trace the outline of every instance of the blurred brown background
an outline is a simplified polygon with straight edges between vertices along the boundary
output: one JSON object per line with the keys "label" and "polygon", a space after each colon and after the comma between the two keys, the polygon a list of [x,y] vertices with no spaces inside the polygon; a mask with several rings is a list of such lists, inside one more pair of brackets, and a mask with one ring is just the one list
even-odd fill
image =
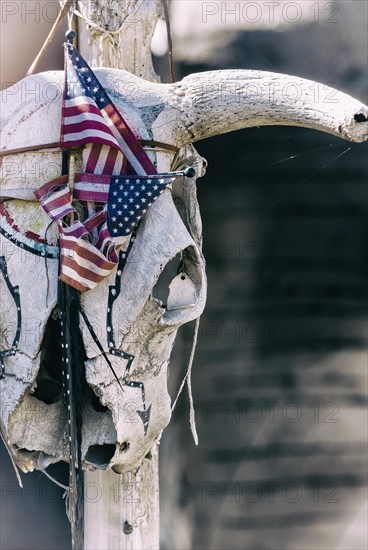
{"label": "blurred brown background", "polygon": [[[28,70],[42,46],[55,20],[60,8],[58,0],[44,0],[40,1],[26,0],[1,0],[0,4],[1,14],[0,62],[1,78],[1,89],[4,89],[25,77]],[[63,70],[63,52],[61,47],[68,23],[64,23],[57,33],[54,40],[50,45],[45,56],[40,62],[37,68],[37,72],[48,70]]]}
{"label": "blurred brown background", "polygon": [[[202,321],[193,377],[200,447],[194,447],[188,428],[188,402],[182,396],[172,422],[161,441],[161,503],[162,547],[168,550],[209,549],[274,550],[359,550],[367,547],[366,507],[367,361],[366,351],[367,145],[355,145],[309,130],[274,127],[242,131],[198,143],[196,148],[210,162],[206,177],[197,182],[204,227],[204,246],[209,284],[208,302]],[[274,23],[270,23],[267,2],[252,2],[261,8],[262,20],[252,23],[230,14],[234,2],[192,2],[172,1],[174,33],[177,80],[196,71],[231,68],[257,69],[288,73],[331,84],[367,103],[367,2],[281,2]],[[2,452],[1,549],[65,549],[70,543],[61,492],[39,473],[24,476],[26,491],[19,493],[6,454]],[[2,87],[24,76],[52,23],[29,16],[20,22],[21,12],[5,18],[2,10]],[[186,368],[184,357],[189,355],[193,327],[183,327],[174,352],[170,380],[173,392]],[[61,68],[62,32],[40,69]],[[166,82],[167,58],[159,58],[155,60]],[[50,469],[61,481],[66,473],[65,466]],[[291,21],[299,12],[302,18]]]}

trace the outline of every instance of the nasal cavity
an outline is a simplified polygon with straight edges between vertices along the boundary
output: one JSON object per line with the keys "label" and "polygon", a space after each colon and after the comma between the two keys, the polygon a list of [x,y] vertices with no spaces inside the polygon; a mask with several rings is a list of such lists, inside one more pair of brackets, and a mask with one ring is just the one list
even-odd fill
{"label": "nasal cavity", "polygon": [[35,389],[32,396],[48,405],[55,403],[60,400],[62,391],[61,370],[61,342],[60,335],[61,333],[60,320],[55,311],[55,315],[50,316],[45,327],[44,333],[41,346],[40,359],[40,368],[36,380]]}
{"label": "nasal cavity", "polygon": [[85,457],[85,460],[94,465],[101,468],[108,465],[115,453],[116,449],[116,445],[110,444],[105,444],[103,445],[93,445],[89,446],[88,450]]}

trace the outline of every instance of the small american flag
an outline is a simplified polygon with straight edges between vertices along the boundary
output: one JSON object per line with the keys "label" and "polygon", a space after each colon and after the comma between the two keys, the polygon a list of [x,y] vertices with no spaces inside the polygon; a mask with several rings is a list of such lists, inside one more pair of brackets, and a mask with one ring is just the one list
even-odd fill
{"label": "small american flag", "polygon": [[118,237],[130,234],[139,223],[142,217],[153,203],[168,186],[173,184],[177,178],[183,177],[183,173],[173,173],[169,174],[165,174],[145,176],[136,176],[112,178],[111,180],[108,203],[108,216],[107,225],[111,235]]}
{"label": "small american flag", "polygon": [[[119,251],[128,245],[129,235],[149,206],[172,181],[175,175],[158,176],[154,165],[134,134],[105,91],[91,69],[73,45],[66,43],[65,48],[65,86],[62,113],[60,147],[65,149],[83,146],[83,173],[76,173],[73,197],[68,186],[67,176],[63,176],[45,184],[35,194],[47,214],[58,224],[60,236],[61,262],[61,280],[82,292],[92,289],[112,272],[118,261]],[[108,201],[112,198],[117,180],[128,193],[127,200],[138,197],[126,216],[112,214],[108,218],[108,210],[112,212],[114,201],[108,207]],[[147,193],[143,194],[142,186],[146,186]],[[125,187],[129,179],[129,190]],[[152,184],[152,189],[147,188]]]}
{"label": "small american flag", "polygon": [[60,143],[61,148],[67,148],[87,145],[84,156],[84,168],[87,173],[120,174],[126,174],[129,164],[135,174],[156,174],[156,169],[136,137],[103,88],[91,69],[73,45],[66,43],[65,68],[66,77],[62,115],[62,127]]}
{"label": "small american flag", "polygon": [[[68,186],[68,176],[62,176],[41,186],[35,193],[36,197],[47,214],[58,224],[60,239],[61,261],[61,270],[60,279],[71,286],[82,292],[92,289],[107,276],[115,266],[118,260],[117,249],[120,244],[116,240],[112,248],[115,256],[111,252],[108,256],[102,252],[103,247],[98,247],[93,244],[90,231],[99,224],[101,225],[100,233],[103,234],[106,223],[106,212],[102,210],[94,216],[82,222],[76,210],[72,204],[71,192]],[[84,174],[76,174],[76,189],[79,180]],[[109,233],[107,241],[111,246],[111,238]]]}

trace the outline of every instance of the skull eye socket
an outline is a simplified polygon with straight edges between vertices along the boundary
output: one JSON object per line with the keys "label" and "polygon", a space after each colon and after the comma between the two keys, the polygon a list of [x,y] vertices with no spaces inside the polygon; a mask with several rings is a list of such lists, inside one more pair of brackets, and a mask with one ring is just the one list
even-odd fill
{"label": "skull eye socket", "polygon": [[168,262],[161,273],[159,278],[156,284],[153,288],[152,294],[154,299],[159,300],[164,306],[167,302],[169,292],[169,286],[172,280],[175,278],[179,271],[181,263],[181,254],[177,254],[172,260]]}
{"label": "skull eye socket", "polygon": [[90,445],[85,456],[85,460],[98,467],[106,467],[109,463],[114,455],[116,450],[116,445],[110,444],[105,444],[101,445]]}

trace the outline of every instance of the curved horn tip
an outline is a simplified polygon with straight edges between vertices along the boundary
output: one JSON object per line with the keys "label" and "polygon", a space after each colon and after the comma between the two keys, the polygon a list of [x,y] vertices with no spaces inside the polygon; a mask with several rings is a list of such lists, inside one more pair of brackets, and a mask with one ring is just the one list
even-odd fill
{"label": "curved horn tip", "polygon": [[352,117],[351,123],[347,125],[346,132],[346,137],[352,141],[360,143],[368,140],[368,107],[364,106],[356,112]]}

